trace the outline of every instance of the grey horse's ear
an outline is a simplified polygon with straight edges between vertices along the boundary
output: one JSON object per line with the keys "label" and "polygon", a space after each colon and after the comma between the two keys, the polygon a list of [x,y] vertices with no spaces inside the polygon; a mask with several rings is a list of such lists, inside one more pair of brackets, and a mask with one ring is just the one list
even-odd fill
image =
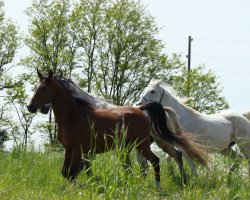
{"label": "grey horse's ear", "polygon": [[156,80],[156,85],[160,85],[161,84],[161,80]]}
{"label": "grey horse's ear", "polygon": [[157,80],[153,79],[150,81],[150,84],[155,85],[160,85],[161,84],[161,80]]}
{"label": "grey horse's ear", "polygon": [[37,68],[37,74],[40,80],[43,79],[43,76],[39,70]]}
{"label": "grey horse's ear", "polygon": [[48,75],[48,79],[51,80],[53,77],[53,72],[50,68]]}

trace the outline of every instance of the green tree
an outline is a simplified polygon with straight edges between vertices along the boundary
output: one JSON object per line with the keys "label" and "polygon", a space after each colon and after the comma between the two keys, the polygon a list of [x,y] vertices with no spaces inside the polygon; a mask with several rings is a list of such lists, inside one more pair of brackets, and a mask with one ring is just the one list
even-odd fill
{"label": "green tree", "polygon": [[74,8],[70,17],[69,30],[69,34],[72,41],[76,41],[77,47],[77,56],[75,60],[78,60],[78,65],[81,69],[84,78],[80,78],[82,85],[87,87],[87,91],[91,93],[94,82],[94,76],[98,68],[98,64],[100,61],[100,52],[103,45],[104,39],[104,34],[106,26],[105,19],[105,11],[108,7],[112,1],[104,0],[80,0],[79,3],[75,4]]}
{"label": "green tree", "polygon": [[46,72],[51,68],[55,74],[60,70],[65,70],[65,63],[68,63],[68,58],[64,55],[67,50],[68,46],[67,31],[68,19],[69,5],[69,1],[65,0],[33,0],[32,4],[26,11],[26,13],[32,22],[29,26],[29,34],[25,40],[25,44],[30,48],[31,55],[26,58],[23,62],[26,66],[30,67],[31,69],[38,68],[42,71]]}
{"label": "green tree", "polygon": [[221,110],[228,109],[229,106],[225,98],[221,96],[222,89],[217,81],[218,77],[210,70],[208,72],[204,72],[205,66],[201,66],[192,69],[189,75],[185,66],[183,66],[181,71],[179,75],[173,76],[171,81],[172,85],[180,94],[188,99],[186,103],[196,110],[202,112],[210,114],[215,113]]}
{"label": "green tree", "polygon": [[112,99],[117,105],[131,104],[135,102],[139,93],[152,77],[154,77],[159,69],[164,66],[166,60],[164,56],[161,52],[164,46],[162,42],[155,37],[158,32],[158,28],[154,21],[153,17],[148,14],[145,8],[138,1],[128,0],[117,0],[106,10],[105,27],[103,46],[101,47],[99,69],[96,74],[95,79],[98,92],[108,99]]}
{"label": "green tree", "polygon": [[[54,73],[59,73],[59,71],[63,71],[65,75],[71,75],[74,65],[75,52],[74,45],[72,45],[73,41],[68,39],[68,26],[69,18],[70,2],[67,0],[33,0],[32,4],[26,11],[26,13],[32,22],[29,26],[29,35],[25,39],[25,44],[29,47],[30,51],[30,55],[22,61],[22,64],[34,71],[37,68],[42,71],[47,73],[49,69],[52,69]],[[49,125],[46,125],[49,136],[51,143],[55,142],[56,136],[56,128],[52,125],[54,120],[51,109],[49,115]]]}
{"label": "green tree", "polygon": [[18,33],[18,29],[16,25],[9,19],[5,19],[5,14],[3,8],[4,8],[4,4],[2,0],[0,0],[0,95],[1,93],[0,100],[1,107],[0,114],[0,133],[1,131],[0,139],[0,143],[1,143],[0,147],[3,147],[3,144],[5,140],[7,140],[8,136],[7,136],[9,128],[8,124],[10,119],[8,116],[8,112],[7,105],[2,96],[5,96],[5,93],[6,89],[13,88],[20,83],[16,81],[9,75],[11,74],[7,73],[13,68],[13,65],[11,65],[14,59],[17,50],[20,45],[20,37]]}
{"label": "green tree", "polygon": [[153,17],[148,14],[145,8],[139,1],[129,0],[116,0],[112,1],[102,0],[82,0],[75,7],[72,16],[72,26],[79,46],[78,53],[81,57],[79,64],[83,73],[80,77],[81,85],[87,87],[89,92],[93,89],[95,91],[106,99],[112,99],[116,105],[132,104],[136,101],[140,92],[150,80],[152,78],[156,77],[158,72],[162,69],[166,69],[171,65],[168,65],[168,57],[162,53],[164,46],[162,42],[156,36],[159,30],[155,22]]}

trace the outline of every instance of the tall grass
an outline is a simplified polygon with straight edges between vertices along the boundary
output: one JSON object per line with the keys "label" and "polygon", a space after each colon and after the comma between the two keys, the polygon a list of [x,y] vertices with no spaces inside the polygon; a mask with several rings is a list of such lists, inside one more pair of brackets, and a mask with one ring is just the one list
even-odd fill
{"label": "tall grass", "polygon": [[[63,153],[53,151],[39,152],[31,150],[26,152],[19,148],[15,148],[10,152],[0,152],[0,199],[250,199],[250,186],[247,173],[247,164],[243,161],[237,171],[231,174],[228,173],[232,161],[221,156],[215,155],[210,159],[210,171],[198,166],[198,178],[189,177],[189,183],[183,187],[176,164],[173,165],[174,175],[169,175],[167,164],[164,158],[160,154],[161,160],[161,168],[162,190],[155,189],[154,172],[151,165],[148,177],[145,180],[140,174],[138,165],[134,158],[134,153],[132,153],[132,170],[129,172],[124,169],[122,159],[125,152],[119,148],[104,154],[98,155],[96,159],[93,163],[93,177],[90,178],[82,171],[78,177],[80,184],[73,184],[63,178],[60,172],[63,161]],[[189,167],[185,166],[186,170]]]}

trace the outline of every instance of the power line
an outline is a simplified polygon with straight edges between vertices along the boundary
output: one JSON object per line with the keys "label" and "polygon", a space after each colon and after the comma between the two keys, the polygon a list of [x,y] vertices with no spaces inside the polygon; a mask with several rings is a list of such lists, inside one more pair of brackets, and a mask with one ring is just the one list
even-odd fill
{"label": "power line", "polygon": [[233,71],[235,72],[231,71],[223,71],[217,70],[213,70],[213,72],[221,73],[232,74],[246,75],[250,75],[250,72],[239,72]]}
{"label": "power line", "polygon": [[236,43],[250,43],[250,41],[246,41],[234,40],[230,40],[220,39],[212,38],[208,38],[196,37],[198,38],[195,37],[196,40],[201,40],[214,41],[221,42]]}
{"label": "power line", "polygon": [[[229,40],[217,38],[211,38],[197,37],[193,37],[193,39],[197,40],[212,41],[220,42],[235,43],[250,43],[250,41],[248,40]],[[172,39],[176,40],[180,39],[182,40],[187,38],[183,36],[168,36],[170,37],[166,37],[166,39]]]}
{"label": "power line", "polygon": [[226,57],[216,56],[202,55],[195,55],[197,54],[193,55],[193,56],[198,57],[208,58],[219,59],[228,59],[237,60],[241,60],[250,61],[250,58],[244,58],[230,57]]}

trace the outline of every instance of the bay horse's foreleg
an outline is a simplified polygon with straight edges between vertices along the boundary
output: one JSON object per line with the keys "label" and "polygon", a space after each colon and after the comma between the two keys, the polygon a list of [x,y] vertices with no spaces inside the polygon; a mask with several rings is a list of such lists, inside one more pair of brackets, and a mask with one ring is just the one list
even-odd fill
{"label": "bay horse's foreleg", "polygon": [[68,178],[69,172],[69,168],[71,164],[72,150],[71,148],[65,148],[65,156],[63,166],[61,172],[64,178]]}
{"label": "bay horse's foreleg", "polygon": [[83,168],[83,162],[81,158],[82,157],[82,153],[80,145],[78,146],[77,146],[73,148],[72,149],[72,153],[70,166],[69,171],[68,177],[71,181],[75,179],[75,178]]}

